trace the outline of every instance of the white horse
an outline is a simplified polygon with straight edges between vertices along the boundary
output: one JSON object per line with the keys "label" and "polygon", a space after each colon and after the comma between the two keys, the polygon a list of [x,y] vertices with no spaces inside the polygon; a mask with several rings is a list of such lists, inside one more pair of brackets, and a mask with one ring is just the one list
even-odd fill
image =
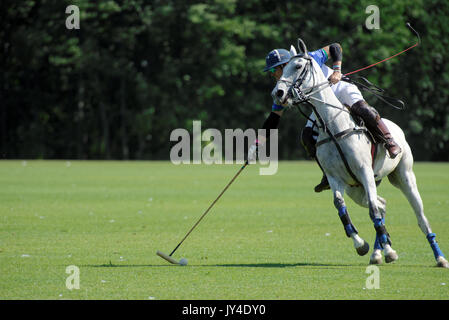
{"label": "white horse", "polygon": [[376,232],[376,239],[373,252],[370,258],[370,264],[382,264],[382,250],[384,254],[386,263],[392,262],[398,259],[398,255],[391,245],[391,241],[385,226],[386,201],[377,194],[376,183],[387,176],[392,184],[403,192],[413,209],[417,218],[419,227],[426,236],[434,254],[438,266],[449,268],[449,264],[440,249],[423,210],[423,204],[417,187],[415,175],[413,171],[413,158],[411,150],[400,127],[391,121],[383,119],[402,152],[395,158],[391,160],[382,144],[377,144],[376,157],[372,158],[372,142],[355,122],[348,111],[335,96],[318,64],[307,53],[307,48],[302,40],[298,39],[298,45],[303,54],[297,55],[293,45],[291,51],[292,57],[283,70],[283,74],[273,90],[272,95],[277,104],[287,104],[291,106],[299,102],[308,101],[318,121],[319,132],[316,156],[328,179],[333,194],[334,204],[337,209],[347,235],[352,238],[355,247],[359,255],[365,255],[369,250],[369,246],[358,234],[357,230],[351,221],[345,205],[344,196],[345,192],[360,206],[367,207]]}

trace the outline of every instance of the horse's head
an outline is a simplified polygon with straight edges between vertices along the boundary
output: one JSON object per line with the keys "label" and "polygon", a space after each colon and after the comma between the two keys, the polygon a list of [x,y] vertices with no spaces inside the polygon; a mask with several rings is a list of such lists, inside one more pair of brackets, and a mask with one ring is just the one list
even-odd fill
{"label": "horse's head", "polygon": [[292,56],[287,64],[283,69],[283,73],[276,85],[271,94],[276,104],[288,105],[292,105],[292,89],[293,85],[302,86],[306,77],[310,71],[312,66],[311,57],[308,55],[306,46],[302,40],[298,38],[298,47],[301,53],[297,54],[293,46],[292,46],[290,51]]}

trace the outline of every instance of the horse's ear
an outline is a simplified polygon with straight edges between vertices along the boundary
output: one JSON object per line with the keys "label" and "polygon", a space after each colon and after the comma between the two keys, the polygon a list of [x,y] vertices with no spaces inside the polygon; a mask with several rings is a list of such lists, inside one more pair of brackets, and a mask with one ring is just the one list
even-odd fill
{"label": "horse's ear", "polygon": [[303,53],[305,57],[308,57],[308,53],[307,48],[304,42],[301,38],[298,38],[298,49]]}
{"label": "horse's ear", "polygon": [[295,47],[292,45],[291,44],[290,50],[290,54],[292,57],[297,55],[297,53]]}

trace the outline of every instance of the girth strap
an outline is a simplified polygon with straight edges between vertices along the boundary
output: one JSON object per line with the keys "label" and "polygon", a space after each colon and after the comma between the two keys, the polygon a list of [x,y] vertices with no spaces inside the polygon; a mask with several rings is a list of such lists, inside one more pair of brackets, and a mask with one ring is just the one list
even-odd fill
{"label": "girth strap", "polygon": [[[342,139],[349,135],[349,134],[363,132],[367,132],[367,129],[365,128],[349,128],[339,133],[334,135],[335,139]],[[318,141],[316,144],[316,147],[329,142],[332,141],[332,138],[330,137]]]}
{"label": "girth strap", "polygon": [[[357,178],[351,169],[344,154],[338,141],[336,136],[339,135],[345,136],[355,130],[364,130],[362,129],[357,129],[353,128],[349,129],[349,132],[344,131],[337,134],[338,135],[333,135],[328,129],[323,120],[317,111],[314,105],[312,105],[309,101],[305,101],[313,108],[313,110],[316,116],[320,122],[325,131],[329,136],[328,140],[334,142],[335,146],[336,147],[348,173],[353,179],[356,183],[355,186],[360,185],[361,185],[360,181]],[[316,146],[317,148],[318,146],[318,142]]]}

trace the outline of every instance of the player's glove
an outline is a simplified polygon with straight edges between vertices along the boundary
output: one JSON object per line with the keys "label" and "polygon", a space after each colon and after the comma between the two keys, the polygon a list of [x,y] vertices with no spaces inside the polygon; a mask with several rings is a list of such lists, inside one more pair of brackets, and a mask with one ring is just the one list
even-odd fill
{"label": "player's glove", "polygon": [[257,160],[257,156],[258,150],[259,142],[256,140],[250,147],[248,151],[248,159],[247,157],[248,162],[252,162],[253,163]]}

